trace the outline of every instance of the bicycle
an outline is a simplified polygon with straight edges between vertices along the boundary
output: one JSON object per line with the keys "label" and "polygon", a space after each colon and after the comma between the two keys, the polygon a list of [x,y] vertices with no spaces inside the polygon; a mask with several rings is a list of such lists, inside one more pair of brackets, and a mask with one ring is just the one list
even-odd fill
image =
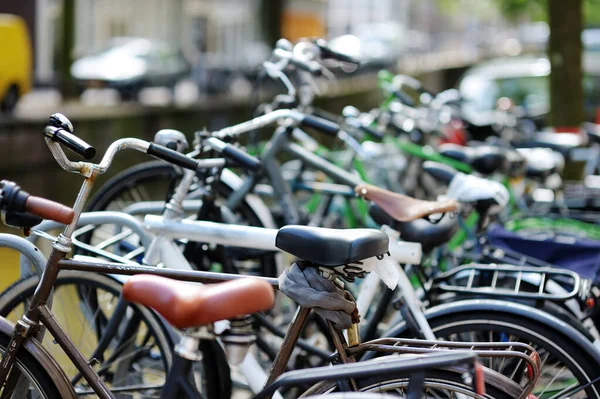
{"label": "bicycle", "polygon": [[[214,242],[216,236],[222,241],[215,241],[221,244],[246,245],[260,248],[273,249],[273,243],[269,244],[273,238],[275,232],[246,226],[237,226],[219,225],[214,223],[185,221],[181,226],[188,226],[188,235],[192,226],[204,227],[204,233],[198,230],[199,235],[187,237],[196,239],[202,242]],[[499,310],[504,313],[522,315],[526,308],[503,302],[488,301],[478,303],[476,308],[489,313],[488,317],[495,317]],[[182,231],[178,231],[176,224],[171,221],[167,224],[163,223],[162,230],[157,218],[148,217],[149,222],[154,221],[154,231],[165,237],[182,238]],[[468,310],[474,303],[466,302],[445,305],[445,312],[450,312],[458,320],[464,318],[469,321]],[[561,327],[552,318],[541,315],[535,322],[542,325],[530,327],[540,331],[560,331]],[[188,186],[180,185],[176,196],[181,202],[188,190]],[[163,240],[163,248],[175,245]],[[595,353],[593,349],[585,349],[585,353],[591,354]],[[180,253],[175,246],[169,253]],[[170,208],[176,208],[182,204],[175,202]],[[188,184],[192,181],[193,175],[189,175],[187,180]],[[181,264],[185,264],[185,259],[179,257]],[[409,283],[406,291],[410,292],[412,288]],[[420,312],[414,311],[415,315],[419,316]],[[585,345],[579,340],[577,345]],[[585,368],[589,370],[590,366],[586,364]],[[469,328],[469,323],[463,325]],[[572,340],[575,336],[566,339]],[[232,232],[238,234],[231,236]],[[587,382],[593,380],[592,376]],[[168,261],[164,257],[162,261]],[[555,345],[553,350],[558,349]],[[426,328],[430,327],[425,323]],[[573,360],[574,364],[579,364]]]}

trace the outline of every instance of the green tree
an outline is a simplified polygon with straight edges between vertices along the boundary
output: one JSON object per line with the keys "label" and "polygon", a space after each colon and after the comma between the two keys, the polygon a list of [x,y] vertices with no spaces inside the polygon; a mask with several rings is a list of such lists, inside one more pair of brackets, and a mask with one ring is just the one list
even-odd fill
{"label": "green tree", "polygon": [[[518,21],[524,18],[534,21],[547,21],[550,28],[550,37],[547,50],[552,69],[550,81],[551,116],[553,125],[561,127],[578,126],[583,120],[582,53],[581,32],[584,25],[595,26],[600,26],[600,0],[494,0],[486,2],[481,1],[480,6],[469,8],[476,12],[481,9],[482,2],[492,8],[494,2],[507,17]],[[457,1],[452,0],[437,0],[445,7],[456,8]]]}
{"label": "green tree", "polygon": [[583,106],[584,105],[582,79],[583,75],[582,66],[582,52],[581,33],[583,26],[583,0],[548,0],[548,17],[550,29],[550,35],[548,49],[548,55],[551,65],[550,88],[551,116],[553,125],[559,127],[577,126],[583,122],[584,116]]}
{"label": "green tree", "polygon": [[550,36],[547,51],[551,65],[550,88],[551,121],[554,126],[563,127],[570,127],[577,126],[583,121],[582,54],[581,32],[583,27],[584,9],[589,16],[593,15],[597,8],[593,3],[598,3],[598,0],[587,0],[584,7],[584,0],[498,0],[501,8],[508,17],[519,17],[525,15],[534,20],[547,20],[550,28]]}

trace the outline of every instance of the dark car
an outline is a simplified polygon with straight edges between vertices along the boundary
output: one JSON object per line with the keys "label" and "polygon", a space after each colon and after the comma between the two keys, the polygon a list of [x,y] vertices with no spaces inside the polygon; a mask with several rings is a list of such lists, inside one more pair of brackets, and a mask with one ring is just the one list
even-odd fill
{"label": "dark car", "polygon": [[[473,126],[475,130],[482,130],[481,135],[493,123],[496,116],[495,111],[498,99],[505,97],[510,98],[516,106],[517,114],[530,116],[543,125],[549,110],[549,85],[550,63],[546,57],[538,56],[520,56],[486,61],[468,70],[459,82],[458,88],[464,101],[462,108],[465,117]],[[600,104],[600,54],[585,52],[583,61],[585,73],[584,79],[585,113],[587,120],[595,120]]]}
{"label": "dark car", "polygon": [[90,88],[115,88],[125,97],[135,97],[142,87],[157,86],[174,87],[177,82],[190,74],[190,65],[180,50],[166,43],[142,38],[116,38],[111,40],[107,49],[99,53],[83,57],[74,62],[71,68],[71,73],[81,89]]}

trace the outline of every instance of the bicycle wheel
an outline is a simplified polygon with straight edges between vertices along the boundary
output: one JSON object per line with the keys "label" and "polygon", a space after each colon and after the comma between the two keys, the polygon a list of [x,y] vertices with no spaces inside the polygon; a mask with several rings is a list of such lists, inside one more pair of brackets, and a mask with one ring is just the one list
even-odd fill
{"label": "bicycle wheel", "polygon": [[[532,393],[539,398],[559,397],[559,393],[582,386],[600,376],[597,363],[587,354],[585,349],[564,334],[528,318],[524,315],[520,317],[506,313],[495,313],[472,311],[458,314],[453,314],[432,318],[428,320],[436,336],[440,339],[452,341],[473,342],[521,342],[526,343],[533,347],[540,355],[542,367],[539,378]],[[490,361],[482,364],[506,375],[511,374],[514,370],[511,363]],[[598,383],[571,395],[570,398],[598,398]]]}
{"label": "bicycle wheel", "polygon": [[[481,396],[474,392],[472,386],[466,383],[461,376],[462,372],[451,369],[431,369],[424,372],[423,390],[425,397],[436,398],[463,398],[467,397],[478,399],[488,398],[503,399],[515,398],[520,392],[520,387],[503,378],[495,378],[491,375],[486,375],[485,386],[485,395]],[[366,378],[356,378],[355,381],[360,392],[382,393],[395,396],[406,396],[411,377],[410,375],[390,377],[380,376]],[[317,384],[304,393],[301,398],[309,397],[313,395],[321,395],[337,391],[338,387],[336,382],[327,381]]]}
{"label": "bicycle wheel", "polygon": [[171,164],[161,161],[151,161],[138,164],[122,171],[103,184],[88,202],[87,211],[96,211],[111,210],[118,211],[122,210],[133,203],[145,201],[165,201],[169,192],[174,186],[181,173],[177,167]]}
{"label": "bicycle wheel", "polygon": [[[100,376],[120,398],[146,398],[159,396],[172,358],[173,341],[161,320],[150,310],[136,304],[128,303],[124,318],[107,347],[102,353],[96,354],[99,364],[96,369]],[[83,355],[89,358],[97,348],[108,321],[115,311],[121,290],[121,283],[105,275],[75,271],[61,271],[54,286],[52,309],[59,323],[66,331]],[[207,397],[214,398],[228,397],[230,391],[228,370],[223,370],[222,362],[217,362],[217,344],[204,341],[200,347],[204,359],[195,371],[201,384],[200,389]],[[13,322],[23,314],[38,283],[37,275],[15,282],[0,297],[0,315]],[[94,396],[86,382],[80,378],[78,371],[66,357],[63,351],[54,343],[50,334],[46,332],[41,343],[59,363],[74,384],[76,390],[83,397],[88,394]]]}
{"label": "bicycle wheel", "polygon": [[[15,364],[21,375],[18,385],[10,392],[6,391],[4,388],[0,388],[0,395],[3,397],[16,399],[29,398],[39,398],[52,399],[62,397],[61,393],[48,371],[39,361],[24,348],[22,348],[17,355]],[[10,336],[0,332],[0,355],[3,356],[10,341]]]}

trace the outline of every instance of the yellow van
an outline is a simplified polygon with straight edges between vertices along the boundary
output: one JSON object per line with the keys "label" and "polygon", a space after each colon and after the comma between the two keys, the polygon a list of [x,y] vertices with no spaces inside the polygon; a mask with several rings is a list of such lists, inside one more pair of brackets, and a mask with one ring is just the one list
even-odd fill
{"label": "yellow van", "polygon": [[11,112],[14,108],[20,96],[26,93],[31,89],[32,71],[32,56],[31,46],[26,24],[22,18],[18,16],[7,14],[0,14],[0,55],[0,110],[4,112]]}

